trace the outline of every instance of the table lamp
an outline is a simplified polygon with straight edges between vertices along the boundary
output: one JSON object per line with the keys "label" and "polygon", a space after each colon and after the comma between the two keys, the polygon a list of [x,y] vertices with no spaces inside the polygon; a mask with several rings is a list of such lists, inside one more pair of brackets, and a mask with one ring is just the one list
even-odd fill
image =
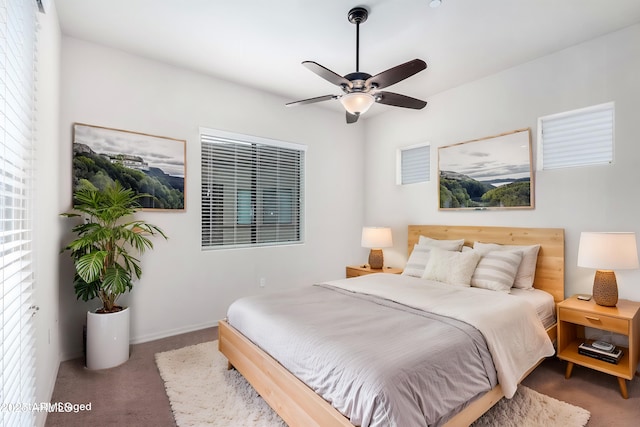
{"label": "table lamp", "polygon": [[579,245],[577,265],[581,267],[596,268],[592,294],[595,302],[600,305],[612,307],[617,305],[618,297],[618,290],[614,269],[634,269],[639,267],[635,233],[631,232],[582,232]]}
{"label": "table lamp", "polygon": [[382,248],[388,247],[392,247],[392,235],[390,227],[363,227],[362,234],[361,246],[367,248],[371,249],[369,256],[368,263],[372,269],[383,269],[383,255]]}

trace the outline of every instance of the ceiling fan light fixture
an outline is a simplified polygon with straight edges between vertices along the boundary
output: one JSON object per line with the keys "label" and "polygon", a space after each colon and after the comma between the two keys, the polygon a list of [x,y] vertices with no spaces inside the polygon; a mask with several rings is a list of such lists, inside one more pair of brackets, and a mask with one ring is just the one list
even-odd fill
{"label": "ceiling fan light fixture", "polygon": [[431,0],[429,4],[429,5],[431,8],[435,8],[439,7],[442,3],[442,0]]}
{"label": "ceiling fan light fixture", "polygon": [[346,110],[350,113],[355,115],[359,115],[365,113],[371,106],[375,102],[375,98],[371,95],[367,93],[361,92],[354,92],[343,95],[340,99],[340,101]]}

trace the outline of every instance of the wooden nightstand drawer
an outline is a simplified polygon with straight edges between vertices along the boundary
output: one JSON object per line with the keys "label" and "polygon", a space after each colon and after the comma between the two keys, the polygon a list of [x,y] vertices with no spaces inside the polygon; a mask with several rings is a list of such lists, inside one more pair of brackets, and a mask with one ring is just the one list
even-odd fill
{"label": "wooden nightstand drawer", "polygon": [[568,309],[560,307],[560,317],[563,321],[604,330],[620,333],[625,335],[629,333],[629,321],[626,319],[622,319],[596,313],[583,312],[578,310]]}
{"label": "wooden nightstand drawer", "polygon": [[346,272],[347,277],[354,277],[366,275],[371,274],[371,271],[368,271],[360,269],[355,268],[347,267],[347,274]]}
{"label": "wooden nightstand drawer", "polygon": [[366,265],[362,266],[346,266],[346,277],[348,278],[361,276],[376,273],[401,274],[403,270],[399,268],[387,267],[380,269],[373,269]]}

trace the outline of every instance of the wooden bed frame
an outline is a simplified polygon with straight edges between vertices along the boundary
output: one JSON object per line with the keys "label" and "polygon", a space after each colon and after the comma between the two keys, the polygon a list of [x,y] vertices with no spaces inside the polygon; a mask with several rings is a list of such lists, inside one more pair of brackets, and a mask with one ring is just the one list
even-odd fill
{"label": "wooden bed frame", "polygon": [[[353,427],[348,419],[266,353],[222,319],[219,323],[219,350],[228,358],[229,368],[236,368],[284,421],[291,427]],[[549,228],[516,228],[510,227],[409,225],[408,230],[408,248],[410,253],[421,234],[436,239],[465,239],[465,245],[472,246],[474,241],[507,244],[523,245],[540,244],[534,284],[534,287],[547,291],[553,296],[556,303],[564,299],[564,230]],[[481,416],[504,396],[500,384],[472,402],[462,411],[447,422],[446,426],[459,426],[468,425]],[[556,325],[546,330],[553,341],[556,337]]]}

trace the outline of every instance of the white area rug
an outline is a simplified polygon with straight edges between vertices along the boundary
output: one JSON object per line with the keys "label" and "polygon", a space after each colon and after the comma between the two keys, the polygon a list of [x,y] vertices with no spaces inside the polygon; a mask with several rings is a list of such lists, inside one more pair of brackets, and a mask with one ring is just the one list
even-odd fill
{"label": "white area rug", "polygon": [[[240,427],[286,427],[285,423],[280,419],[236,370],[227,370],[227,361],[217,348],[217,340],[170,351],[156,354],[156,361],[168,395],[177,425],[181,427]],[[472,426],[529,427],[584,427],[590,416],[589,412],[583,409],[538,393],[524,386],[519,386],[517,394],[511,400],[503,399],[481,418],[475,422]]]}

